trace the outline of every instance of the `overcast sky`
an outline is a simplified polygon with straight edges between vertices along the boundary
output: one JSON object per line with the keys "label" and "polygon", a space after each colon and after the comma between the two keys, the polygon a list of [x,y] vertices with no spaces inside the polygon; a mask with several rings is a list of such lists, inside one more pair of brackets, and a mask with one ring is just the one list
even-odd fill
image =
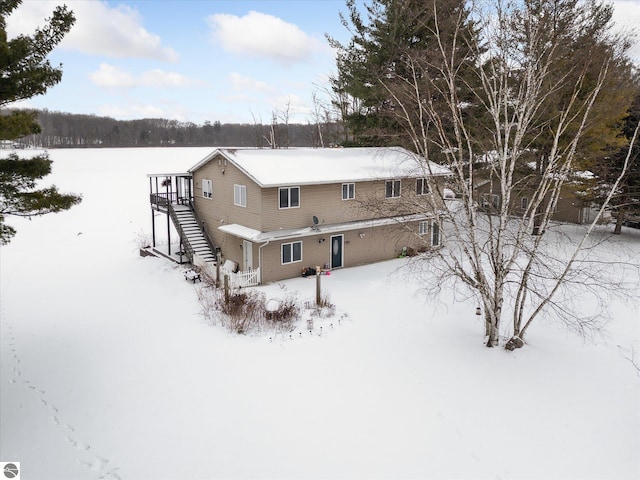
{"label": "overcast sky", "polygon": [[[50,57],[53,64],[63,63],[63,80],[45,94],[20,105],[49,110],[109,116],[120,119],[145,118],[167,118],[198,123],[219,121],[237,123],[269,122],[273,110],[284,110],[289,103],[292,122],[306,122],[312,108],[312,94],[326,88],[326,77],[335,70],[334,56],[325,39],[325,33],[345,42],[350,36],[338,17],[346,9],[344,0],[228,0],[179,0],[100,1],[96,0],[64,0],[76,15],[76,24]],[[62,0],[26,0],[8,20],[8,34],[32,33]],[[640,27],[640,0],[616,0],[616,24]],[[640,44],[635,44],[633,57],[640,63]]]}

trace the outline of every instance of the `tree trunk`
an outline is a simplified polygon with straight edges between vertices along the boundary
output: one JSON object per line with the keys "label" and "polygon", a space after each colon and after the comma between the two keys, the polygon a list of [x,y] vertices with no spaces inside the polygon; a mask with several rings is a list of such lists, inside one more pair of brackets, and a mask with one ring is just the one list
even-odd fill
{"label": "tree trunk", "polygon": [[618,235],[620,235],[622,230],[622,226],[624,221],[625,213],[625,209],[623,208],[619,208],[618,210],[616,222],[613,234]]}
{"label": "tree trunk", "polygon": [[490,323],[490,329],[489,334],[487,340],[486,346],[490,348],[493,347],[497,346],[499,343],[499,330],[498,325],[492,323],[491,325]]}
{"label": "tree trunk", "polygon": [[497,346],[499,343],[499,325],[500,313],[499,309],[494,309],[498,311],[493,311],[487,310],[485,316],[485,332],[487,341],[486,342],[486,346],[491,348]]}

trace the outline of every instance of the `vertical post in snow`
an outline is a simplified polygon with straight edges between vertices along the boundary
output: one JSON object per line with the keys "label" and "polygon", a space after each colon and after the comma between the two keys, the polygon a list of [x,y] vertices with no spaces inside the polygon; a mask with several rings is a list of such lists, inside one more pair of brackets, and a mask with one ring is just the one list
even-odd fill
{"label": "vertical post in snow", "polygon": [[316,306],[320,306],[321,302],[321,275],[320,266],[316,266]]}
{"label": "vertical post in snow", "polygon": [[220,251],[216,252],[216,273],[215,284],[216,288],[219,288],[220,284],[220,270],[221,256]]}
{"label": "vertical post in snow", "polygon": [[229,301],[230,294],[229,289],[229,276],[230,275],[226,274],[224,276],[224,293],[225,303],[228,303]]}

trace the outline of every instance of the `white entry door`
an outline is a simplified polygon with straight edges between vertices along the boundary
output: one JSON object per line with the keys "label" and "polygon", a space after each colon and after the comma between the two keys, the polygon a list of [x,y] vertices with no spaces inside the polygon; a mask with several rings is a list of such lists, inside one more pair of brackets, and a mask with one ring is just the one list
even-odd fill
{"label": "white entry door", "polygon": [[252,242],[246,241],[248,240],[243,240],[243,271],[248,271],[253,269],[253,247]]}

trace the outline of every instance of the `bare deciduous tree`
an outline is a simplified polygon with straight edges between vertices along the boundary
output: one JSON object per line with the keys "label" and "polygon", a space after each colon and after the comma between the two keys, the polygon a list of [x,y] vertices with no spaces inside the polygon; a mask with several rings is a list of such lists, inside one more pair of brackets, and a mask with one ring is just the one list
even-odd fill
{"label": "bare deciduous tree", "polygon": [[[623,291],[624,276],[606,279],[598,267],[595,246],[602,240],[595,234],[598,221],[608,204],[606,200],[591,224],[573,237],[552,230],[552,215],[571,174],[582,165],[581,144],[594,120],[605,88],[611,87],[612,71],[626,64],[624,53],[626,42],[613,38],[607,30],[611,12],[598,2],[579,2],[575,0],[507,2],[498,1],[476,3],[470,12],[480,31],[479,37],[469,39],[468,18],[461,10],[455,29],[448,16],[446,36],[439,28],[438,1],[433,1],[434,26],[424,25],[436,41],[436,52],[402,49],[378,76],[377,81],[387,94],[386,111],[412,145],[418,159],[434,160],[450,168],[449,186],[459,197],[441,212],[447,238],[445,248],[427,251],[410,264],[415,268],[427,270],[424,289],[433,294],[445,287],[464,288],[481,303],[487,346],[499,345],[503,317],[511,315],[507,348],[520,347],[529,325],[543,314],[554,314],[571,328],[584,333],[599,325],[598,314],[586,317],[573,310],[569,302],[589,293],[603,305],[605,297],[614,290]],[[430,185],[431,195],[423,197],[425,211],[436,209],[445,199],[445,189],[436,182]],[[484,207],[478,202],[477,187],[479,180],[490,184],[499,201]],[[524,208],[513,209],[517,191],[526,186],[529,200]],[[458,57],[461,50],[472,53],[473,63]],[[427,180],[432,173],[429,162],[422,163]],[[459,97],[461,91],[474,93],[471,99]],[[609,201],[621,176],[612,184]],[[630,144],[637,141],[637,130]]]}

